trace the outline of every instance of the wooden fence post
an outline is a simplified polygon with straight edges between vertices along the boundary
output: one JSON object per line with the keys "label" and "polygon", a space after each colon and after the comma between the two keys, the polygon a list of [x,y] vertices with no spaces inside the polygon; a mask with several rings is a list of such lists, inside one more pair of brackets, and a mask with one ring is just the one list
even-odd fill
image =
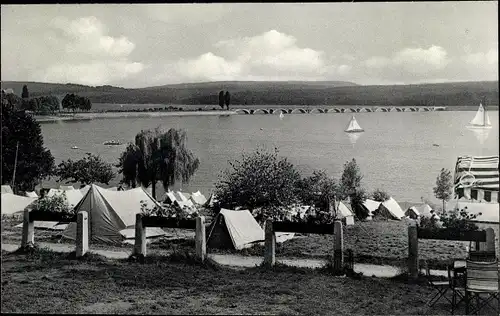
{"label": "wooden fence post", "polygon": [[418,273],[419,269],[418,264],[418,244],[417,225],[409,225],[408,228],[408,268],[409,276],[414,279],[418,279]]}
{"label": "wooden fence post", "polygon": [[343,271],[344,258],[343,247],[343,235],[342,222],[340,221],[335,221],[334,224],[334,270],[337,274]]}
{"label": "wooden fence post", "polygon": [[77,223],[76,246],[76,257],[78,258],[84,256],[87,252],[89,248],[88,233],[88,214],[85,210],[77,213]]}
{"label": "wooden fence post", "polygon": [[265,245],[264,264],[266,267],[270,267],[274,266],[275,262],[275,256],[276,240],[275,233],[273,227],[273,221],[271,220],[267,220],[265,224]]}
{"label": "wooden fence post", "polygon": [[198,216],[196,219],[195,245],[196,251],[196,257],[202,261],[203,263],[206,257],[206,239],[205,220],[204,216]]}
{"label": "wooden fence post", "polygon": [[[486,235],[485,250],[488,251],[496,251],[495,240],[495,233],[493,228],[490,227],[485,230],[486,231]],[[497,253],[496,255],[498,256],[499,254]]]}
{"label": "wooden fence post", "polygon": [[135,241],[134,254],[138,256],[139,255],[146,256],[146,229],[143,225],[143,220],[142,222],[143,215],[141,214],[136,214],[135,233]]}
{"label": "wooden fence post", "polygon": [[23,230],[21,246],[23,248],[27,246],[31,243],[33,246],[34,244],[34,221],[30,220],[29,210],[25,208],[24,212],[23,221]]}

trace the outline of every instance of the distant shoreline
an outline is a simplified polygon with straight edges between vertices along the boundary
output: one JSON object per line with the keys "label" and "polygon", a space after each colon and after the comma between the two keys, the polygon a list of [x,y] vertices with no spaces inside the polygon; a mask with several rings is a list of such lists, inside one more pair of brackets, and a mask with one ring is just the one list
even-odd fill
{"label": "distant shoreline", "polygon": [[[238,110],[247,109],[249,110],[263,108],[275,108],[275,106],[264,106],[260,107],[254,106],[236,106],[231,110],[203,110],[163,111],[151,111],[147,109],[139,111],[114,111],[98,112],[76,113],[75,115],[67,113],[59,115],[48,115],[50,116],[35,115],[34,118],[39,122],[75,121],[98,119],[137,117],[158,117],[181,116],[210,116],[249,115],[236,111]],[[442,111],[476,111],[478,107],[471,107],[448,107]],[[327,108],[324,106],[298,106],[283,106],[280,108],[312,108],[316,109],[323,108]],[[494,112],[499,110],[498,107],[491,107],[487,110]],[[358,106],[365,108],[371,108],[374,106]],[[342,114],[340,113],[329,112],[333,114]],[[353,112],[347,111],[344,113],[355,113]],[[410,112],[400,112],[403,113],[412,113]],[[252,114],[255,115],[263,115],[261,114]],[[270,116],[274,114],[266,114]],[[346,108],[343,106],[339,108]]]}

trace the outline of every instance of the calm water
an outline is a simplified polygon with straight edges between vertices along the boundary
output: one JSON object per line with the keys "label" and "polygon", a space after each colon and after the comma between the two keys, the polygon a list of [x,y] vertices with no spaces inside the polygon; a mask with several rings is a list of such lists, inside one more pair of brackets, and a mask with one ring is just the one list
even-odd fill
{"label": "calm water", "polygon": [[[353,145],[343,131],[353,114],[306,114],[286,115],[281,121],[277,115],[190,116],[184,117],[157,117],[98,119],[86,121],[47,123],[42,124],[45,145],[52,151],[57,163],[64,159],[80,159],[86,151],[99,154],[106,160],[115,164],[125,145],[110,147],[103,145],[105,140],[116,139],[126,142],[132,141],[139,131],[156,127],[160,125],[167,129],[173,127],[187,130],[189,147],[201,161],[200,168],[189,184],[184,184],[182,189],[188,191],[199,190],[208,196],[221,171],[229,167],[228,161],[239,158],[242,152],[250,152],[258,147],[270,149],[277,147],[281,156],[285,156],[306,176],[316,169],[325,169],[338,179],[342,172],[344,163],[355,157],[363,174],[364,187],[370,192],[381,187],[399,201],[420,201],[420,196],[434,200],[432,189],[441,167],[453,170],[457,156],[467,154],[479,156],[499,153],[498,136],[498,112],[489,112],[493,127],[484,143],[480,144],[476,135],[465,128],[475,112],[398,112],[382,113],[356,113],[357,121],[366,131]],[[116,186],[120,179],[116,177],[110,185]],[[44,185],[55,185],[54,181],[46,181]],[[75,145],[81,148],[76,150],[70,148]]]}

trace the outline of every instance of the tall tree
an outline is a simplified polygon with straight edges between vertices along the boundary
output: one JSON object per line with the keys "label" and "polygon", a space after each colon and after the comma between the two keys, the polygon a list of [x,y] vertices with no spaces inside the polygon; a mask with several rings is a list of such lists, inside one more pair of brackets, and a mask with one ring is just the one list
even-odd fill
{"label": "tall tree", "polygon": [[13,187],[14,191],[33,191],[40,180],[48,176],[52,173],[54,166],[54,159],[50,151],[44,147],[43,138],[40,125],[32,116],[21,111],[16,111],[9,106],[2,106],[1,126],[2,126],[1,142],[2,150],[2,163],[1,184],[11,184],[13,177],[14,166],[16,158],[16,147],[17,149],[17,159],[15,179]]}
{"label": "tall tree", "polygon": [[230,95],[229,91],[226,91],[224,98],[224,102],[228,110],[229,110],[230,100]]}
{"label": "tall tree", "polygon": [[334,178],[327,175],[326,171],[322,170],[321,171],[315,170],[312,176],[302,179],[297,185],[299,198],[304,205],[312,205],[322,212],[331,212],[331,207],[337,216],[337,203],[340,199],[341,195],[339,191],[339,187]]}
{"label": "tall tree", "polygon": [[88,184],[97,183],[109,184],[109,183],[115,176],[115,175],[112,169],[112,165],[106,162],[99,156],[94,155],[88,152],[82,159],[75,161],[69,159],[60,163],[56,169],[55,175],[59,177],[59,181],[67,180],[70,183],[79,183],[83,186]]}
{"label": "tall tree", "polygon": [[221,90],[219,93],[219,105],[223,110],[225,101],[224,96],[224,91]]}
{"label": "tall tree", "polygon": [[199,164],[199,160],[187,147],[187,135],[184,130],[170,129],[166,132],[159,128],[151,130],[142,131],[136,135],[134,144],[130,144],[120,158],[117,166],[123,175],[122,182],[130,186],[135,186],[136,182],[146,187],[152,184],[152,195],[156,199],[156,182],[161,181],[165,189],[179,181],[188,182],[198,168]]}
{"label": "tall tree", "polygon": [[21,98],[22,97],[24,99],[30,98],[29,97],[29,93],[27,85],[23,85],[22,92]]}
{"label": "tall tree", "polygon": [[345,162],[343,173],[341,179],[341,184],[340,191],[343,198],[348,197],[350,201],[351,207],[355,212],[357,217],[360,219],[365,219],[369,215],[363,207],[360,207],[360,204],[366,200],[366,194],[365,190],[361,186],[361,181],[363,177],[355,159],[354,158],[349,162]]}
{"label": "tall tree", "polygon": [[241,159],[230,162],[231,169],[226,170],[216,183],[214,195],[216,195],[221,207],[233,209],[238,206],[252,210],[262,209],[260,221],[270,217],[273,218],[281,216],[281,210],[284,210],[295,202],[297,202],[296,185],[300,178],[299,174],[291,163],[285,158],[279,158],[277,150],[270,152],[258,150],[250,154],[243,154]]}
{"label": "tall tree", "polygon": [[76,107],[77,109],[77,103],[76,105],[77,100],[77,96],[74,94],[66,94],[61,103],[63,109],[69,109],[75,111]]}
{"label": "tall tree", "polygon": [[442,211],[445,212],[445,202],[451,198],[452,194],[452,186],[453,188],[451,171],[444,168],[442,168],[439,175],[437,177],[436,181],[436,185],[433,189],[434,194],[436,198],[442,200],[443,206]]}

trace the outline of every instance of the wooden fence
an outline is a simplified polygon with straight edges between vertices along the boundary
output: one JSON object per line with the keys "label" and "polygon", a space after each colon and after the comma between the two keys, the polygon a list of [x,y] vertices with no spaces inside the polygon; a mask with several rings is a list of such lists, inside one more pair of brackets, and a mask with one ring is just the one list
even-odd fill
{"label": "wooden fence", "polygon": [[24,248],[31,244],[31,245],[35,245],[34,232],[34,221],[46,221],[63,222],[68,223],[73,222],[77,222],[76,247],[76,257],[80,257],[86,254],[89,248],[88,235],[88,216],[87,212],[83,211],[80,212],[74,216],[68,216],[64,214],[55,212],[33,211],[26,209],[23,215],[23,229],[21,247]]}
{"label": "wooden fence", "polygon": [[476,249],[481,249],[487,251],[495,251],[495,234],[493,228],[488,228],[482,231],[463,231],[463,232],[445,229],[432,230],[421,228],[414,224],[408,227],[408,268],[409,276],[414,279],[418,278],[419,269],[418,246],[418,239],[454,240],[459,241],[472,241],[476,242]]}
{"label": "wooden fence", "polygon": [[202,215],[195,219],[189,220],[178,220],[174,218],[170,218],[155,216],[145,216],[142,214],[136,214],[135,233],[135,238],[134,255],[145,257],[147,252],[146,241],[146,227],[163,227],[183,229],[195,229],[195,241],[196,257],[203,262],[206,258],[206,242],[205,219]]}
{"label": "wooden fence", "polygon": [[333,249],[334,251],[334,271],[339,272],[343,271],[344,264],[343,241],[342,221],[336,221],[332,224],[318,224],[320,225],[306,223],[284,222],[268,220],[265,225],[265,244],[264,265],[270,267],[274,266],[276,262],[275,249],[276,251],[276,232],[312,233],[315,234],[334,234],[334,240]]}

